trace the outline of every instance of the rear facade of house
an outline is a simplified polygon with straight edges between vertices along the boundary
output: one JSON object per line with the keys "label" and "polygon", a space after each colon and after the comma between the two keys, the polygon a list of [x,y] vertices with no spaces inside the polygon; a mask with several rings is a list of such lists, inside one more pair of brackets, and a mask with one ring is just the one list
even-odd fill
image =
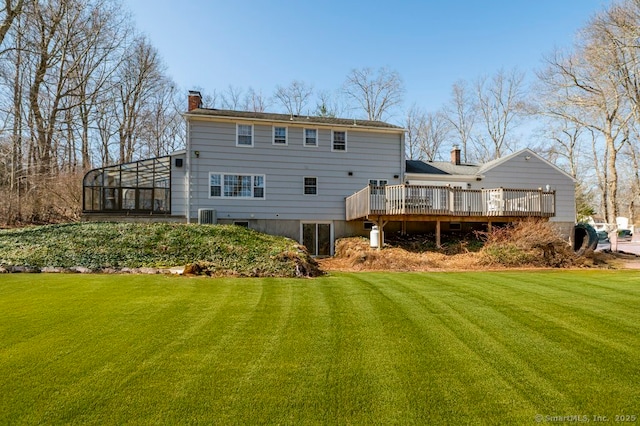
{"label": "rear facade of house", "polygon": [[[332,255],[335,239],[350,235],[365,233],[362,221],[347,223],[345,215],[345,197],[370,184],[399,184],[403,175],[404,157],[404,129],[382,122],[359,120],[234,111],[201,108],[200,93],[190,91],[188,111],[184,115],[187,126],[187,148],[170,156],[93,170],[85,176],[84,216],[95,219],[116,218],[120,220],[170,220],[194,223],[236,224],[267,233],[289,237],[304,244],[313,255]],[[142,182],[145,187],[135,187]]]}
{"label": "rear facade of house", "polygon": [[199,108],[199,94],[191,93],[190,109],[185,116],[188,124],[186,159],[187,173],[185,214],[191,222],[199,219],[207,210],[214,211],[217,223],[238,224],[263,232],[285,236],[301,241],[314,255],[332,255],[334,239],[362,232],[362,223],[347,223],[345,215],[345,197],[372,182],[400,183],[403,172],[404,148],[404,132],[402,128],[380,122],[260,113],[246,113]]}
{"label": "rear facade of house", "polygon": [[180,222],[234,224],[300,241],[315,256],[333,255],[334,240],[347,236],[368,234],[371,225],[378,224],[380,231],[421,232],[439,231],[461,230],[472,225],[507,222],[533,216],[555,221],[569,239],[575,219],[575,181],[569,176],[528,149],[483,165],[464,165],[459,163],[459,151],[452,151],[452,161],[436,163],[405,161],[404,129],[387,123],[372,121],[223,110],[202,108],[200,93],[190,92],[188,110],[185,114],[187,136],[186,149],[169,156],[96,169],[86,174],[84,181],[83,211],[87,220],[176,221]]}

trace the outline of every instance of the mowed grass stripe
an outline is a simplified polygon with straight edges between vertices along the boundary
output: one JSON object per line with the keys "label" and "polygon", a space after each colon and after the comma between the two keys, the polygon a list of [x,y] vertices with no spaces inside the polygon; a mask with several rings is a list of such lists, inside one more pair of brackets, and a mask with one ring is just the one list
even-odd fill
{"label": "mowed grass stripe", "polygon": [[282,279],[214,279],[141,276],[16,275],[0,278],[0,423],[196,423],[247,424],[514,423],[531,422],[536,414],[617,414],[637,410],[639,374],[636,361],[640,354],[639,274],[633,271],[398,274],[390,273],[339,274],[312,280]]}
{"label": "mowed grass stripe", "polygon": [[[402,310],[418,332],[429,342],[422,347],[410,348],[410,353],[421,353],[428,363],[418,369],[428,377],[428,386],[423,387],[424,392],[415,396],[416,400],[426,400],[432,408],[439,407],[438,411],[428,413],[428,419],[436,418],[442,421],[454,415],[463,422],[477,421],[478,411],[489,413],[513,412],[518,409],[529,411],[533,408],[530,395],[521,389],[521,382],[534,382],[523,361],[473,323],[473,319],[479,311],[486,318],[490,312],[482,305],[467,304],[458,308],[453,298],[455,294],[443,288],[448,282],[437,282],[444,276],[437,273],[434,277],[424,275],[416,292],[407,276],[395,275],[399,280],[376,282],[376,286],[396,302],[396,307]],[[536,383],[535,396],[540,396],[551,392],[554,397],[560,396],[553,389]],[[417,372],[407,376],[408,381],[414,376]],[[499,364],[494,363],[494,359],[499,359]]]}
{"label": "mowed grass stripe", "polygon": [[[607,406],[614,404],[621,409],[630,408],[633,404],[627,395],[639,394],[633,383],[638,377],[638,370],[634,361],[639,351],[637,333],[628,333],[625,327],[617,327],[613,322],[606,328],[601,327],[599,311],[587,312],[582,308],[584,300],[574,299],[568,305],[558,306],[541,302],[525,292],[517,299],[511,293],[502,303],[498,300],[500,296],[499,286],[511,287],[502,279],[510,277],[499,274],[486,276],[487,282],[483,282],[481,277],[472,277],[473,284],[456,286],[455,290],[464,294],[460,301],[450,306],[464,309],[458,313],[468,312],[470,321],[477,322],[483,333],[489,333],[506,347],[513,347],[513,352],[523,360],[528,360],[528,366],[533,372],[537,371],[540,379],[555,383],[555,387],[561,392],[563,398],[553,397],[554,407],[563,408],[562,400],[574,407],[578,405],[586,409],[594,409],[596,400]],[[488,311],[476,316],[468,295],[471,291],[476,299],[483,297],[492,301],[486,305],[505,317],[494,320],[495,315]],[[501,355],[487,353],[486,361],[495,363],[502,368],[509,365]],[[619,322],[623,322],[628,313],[635,317],[638,311],[621,310],[617,312]],[[524,390],[527,395],[541,397],[545,393],[535,388]],[[616,349],[611,347],[610,335],[616,336],[620,341]],[[549,405],[549,401],[539,400],[539,409]],[[490,339],[480,339],[481,343],[486,344]],[[519,384],[530,386],[526,381]],[[435,276],[442,279],[446,276]]]}

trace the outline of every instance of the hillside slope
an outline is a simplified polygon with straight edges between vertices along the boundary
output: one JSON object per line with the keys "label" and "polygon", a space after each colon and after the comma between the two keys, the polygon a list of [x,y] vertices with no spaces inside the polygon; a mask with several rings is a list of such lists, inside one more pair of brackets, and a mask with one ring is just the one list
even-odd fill
{"label": "hillside slope", "polygon": [[264,234],[248,229],[231,225],[99,223],[73,223],[6,230],[0,230],[0,266],[7,270],[17,266],[26,266],[37,271],[46,268],[84,268],[98,272],[137,268],[157,268],[186,267],[186,271],[211,275],[266,276],[290,277],[299,276],[314,276],[319,273],[316,262],[309,255],[305,248],[291,239]]}

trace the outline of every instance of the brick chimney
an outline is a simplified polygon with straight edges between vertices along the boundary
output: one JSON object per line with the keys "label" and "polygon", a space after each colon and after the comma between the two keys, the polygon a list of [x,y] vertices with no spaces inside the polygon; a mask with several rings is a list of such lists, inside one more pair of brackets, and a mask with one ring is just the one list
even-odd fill
{"label": "brick chimney", "polygon": [[202,106],[202,97],[200,92],[198,91],[189,91],[188,100],[188,111],[191,111],[195,109],[203,107]]}
{"label": "brick chimney", "polygon": [[461,163],[461,151],[457,145],[454,145],[452,150],[451,151],[451,163],[455,165],[460,165]]}

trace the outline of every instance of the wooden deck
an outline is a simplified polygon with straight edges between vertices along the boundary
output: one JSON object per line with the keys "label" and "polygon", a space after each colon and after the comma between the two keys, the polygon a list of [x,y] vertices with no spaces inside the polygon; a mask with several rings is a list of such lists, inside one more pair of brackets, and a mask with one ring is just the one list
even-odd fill
{"label": "wooden deck", "polygon": [[391,185],[381,187],[371,185],[346,198],[346,217],[348,221],[361,219],[408,220],[440,220],[450,218],[473,220],[494,220],[533,217],[547,218],[555,216],[555,191],[503,188],[475,190],[454,188],[449,186]]}

